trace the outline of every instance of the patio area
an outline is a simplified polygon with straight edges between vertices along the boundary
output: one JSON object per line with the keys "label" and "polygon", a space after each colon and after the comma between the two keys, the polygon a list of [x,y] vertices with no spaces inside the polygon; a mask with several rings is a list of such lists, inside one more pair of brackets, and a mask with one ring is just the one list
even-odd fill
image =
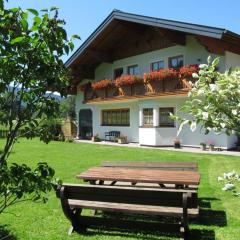
{"label": "patio area", "polygon": [[186,146],[183,146],[179,149],[177,149],[173,147],[158,147],[144,146],[137,144],[139,143],[134,143],[120,144],[115,142],[107,141],[103,141],[95,142],[88,140],[83,140],[75,139],[74,142],[79,143],[84,143],[102,145],[111,146],[115,146],[131,148],[153,149],[162,150],[172,151],[181,152],[195,153],[208,154],[217,154],[233,156],[239,156],[240,158],[240,152],[238,151],[229,151],[225,150],[217,151],[218,150],[212,151],[206,150],[204,151],[199,148],[190,147]]}

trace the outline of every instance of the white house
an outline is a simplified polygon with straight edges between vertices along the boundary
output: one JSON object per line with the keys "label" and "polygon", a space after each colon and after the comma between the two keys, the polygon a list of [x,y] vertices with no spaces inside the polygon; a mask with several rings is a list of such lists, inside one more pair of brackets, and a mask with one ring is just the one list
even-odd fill
{"label": "white house", "polygon": [[[240,66],[240,35],[224,29],[156,18],[127,13],[115,10],[111,13],[70,58],[65,64],[72,70],[71,94],[77,94],[76,109],[79,124],[78,132],[79,138],[88,138],[97,133],[103,140],[107,131],[120,131],[122,135],[126,135],[130,142],[136,142],[142,145],[157,146],[163,146],[172,145],[177,133],[178,123],[169,118],[169,112],[177,113],[186,100],[189,89],[187,82],[180,78],[176,80],[167,79],[155,83],[155,89],[151,89],[144,81],[121,87],[109,84],[109,81],[125,75],[132,77],[134,75],[141,77],[145,73],[162,69],[178,69],[182,66],[205,63],[209,55],[220,57],[219,71],[223,72],[230,67]],[[218,135],[212,132],[206,136],[199,125],[194,133],[186,126],[179,135],[182,145],[191,146],[198,146],[202,142],[212,141],[217,146],[228,149],[234,147],[236,140],[235,136],[228,136],[224,134]],[[90,83],[98,82],[105,79],[106,88],[94,88]],[[104,85],[104,81],[100,84]]]}

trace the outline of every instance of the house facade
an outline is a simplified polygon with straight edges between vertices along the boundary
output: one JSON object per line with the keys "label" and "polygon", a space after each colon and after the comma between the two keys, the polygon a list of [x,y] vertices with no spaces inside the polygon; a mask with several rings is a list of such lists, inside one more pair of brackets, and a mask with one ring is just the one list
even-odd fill
{"label": "house facade", "polygon": [[[127,136],[128,141],[150,146],[167,146],[172,145],[178,131],[179,123],[170,118],[170,114],[181,114],[180,110],[187,98],[188,93],[191,87],[189,81],[194,79],[183,77],[178,71],[186,65],[189,69],[206,62],[209,55],[220,58],[220,63],[217,70],[223,72],[231,67],[240,66],[240,36],[224,29],[217,28],[148,17],[117,11],[113,11],[73,55],[66,63],[72,72],[71,93],[76,95],[76,111],[78,118],[78,137],[87,139],[94,135],[98,135],[101,139],[105,139],[105,133],[111,131],[119,131],[122,135]],[[200,125],[193,133],[186,125],[178,136],[182,145],[196,147],[202,142],[211,142],[216,146],[228,149],[234,147],[237,137],[211,132],[206,135]]]}

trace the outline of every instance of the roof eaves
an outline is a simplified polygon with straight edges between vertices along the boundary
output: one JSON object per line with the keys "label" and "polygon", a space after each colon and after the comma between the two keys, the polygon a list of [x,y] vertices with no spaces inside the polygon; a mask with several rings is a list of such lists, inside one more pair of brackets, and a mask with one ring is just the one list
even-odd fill
{"label": "roof eaves", "polygon": [[240,35],[237,34],[222,28],[211,27],[202,25],[188,23],[177,21],[157,18],[128,13],[117,10],[113,10],[101,24],[97,28],[84,42],[73,54],[65,63],[65,67],[69,67],[75,60],[84,50],[101,32],[113,19],[135,22],[136,23],[159,27],[167,29],[171,29],[176,31],[185,32],[191,34],[201,35],[218,39],[222,39],[223,35],[228,34],[240,38]]}

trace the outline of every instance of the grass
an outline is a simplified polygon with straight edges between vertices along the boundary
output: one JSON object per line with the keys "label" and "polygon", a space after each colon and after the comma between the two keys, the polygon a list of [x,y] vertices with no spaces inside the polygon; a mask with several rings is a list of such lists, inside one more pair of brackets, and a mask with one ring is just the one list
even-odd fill
{"label": "grass", "polygon": [[[38,161],[47,161],[56,171],[56,176],[60,177],[64,182],[77,183],[81,182],[74,177],[78,173],[84,171],[93,166],[99,165],[102,160],[122,160],[169,161],[190,161],[199,163],[201,175],[201,181],[199,192],[201,211],[199,220],[196,222],[192,222],[190,226],[192,233],[198,235],[194,239],[238,240],[240,235],[239,228],[240,224],[239,211],[240,199],[232,196],[230,192],[222,192],[221,186],[216,180],[218,176],[227,171],[235,170],[240,172],[240,159],[236,157],[220,155],[214,155],[187,153],[168,151],[153,149],[139,149],[87,144],[80,144],[57,142],[53,142],[47,145],[36,140],[21,140],[15,147],[10,159],[12,162],[25,163],[34,167]],[[1,215],[0,222],[0,240],[3,234],[10,234],[8,240],[12,239],[36,240],[45,239],[52,240],[69,239],[73,240],[86,239],[95,239],[104,240],[111,239],[115,240],[120,239],[176,239],[174,238],[168,238],[154,234],[136,233],[111,232],[100,230],[90,231],[86,234],[79,235],[75,233],[68,238],[67,231],[69,227],[69,222],[63,215],[59,200],[55,197],[54,193],[49,193],[49,200],[46,204],[26,203],[22,203],[7,209],[8,212]],[[3,144],[3,140],[0,140],[0,149]]]}

